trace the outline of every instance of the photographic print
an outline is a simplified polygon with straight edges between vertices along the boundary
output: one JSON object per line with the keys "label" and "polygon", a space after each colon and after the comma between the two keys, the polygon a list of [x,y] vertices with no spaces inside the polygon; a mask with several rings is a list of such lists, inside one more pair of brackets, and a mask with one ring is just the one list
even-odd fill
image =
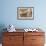
{"label": "photographic print", "polygon": [[34,8],[32,7],[18,7],[17,10],[17,19],[25,20],[29,20],[34,18]]}

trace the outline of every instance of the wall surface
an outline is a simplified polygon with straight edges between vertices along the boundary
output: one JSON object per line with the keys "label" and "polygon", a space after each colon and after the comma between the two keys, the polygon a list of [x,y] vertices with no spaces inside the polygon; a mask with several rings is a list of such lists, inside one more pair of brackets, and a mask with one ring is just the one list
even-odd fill
{"label": "wall surface", "polygon": [[[0,26],[6,26],[10,24],[12,24],[17,28],[23,28],[36,27],[40,27],[44,29],[45,32],[46,30],[45,31],[46,28],[46,7],[45,3],[46,5],[46,0],[39,0],[41,1],[37,0],[21,0],[23,1],[19,0],[0,0],[0,14],[1,12],[0,17]],[[24,7],[22,6],[27,7],[34,7],[34,20],[17,20],[17,7],[22,7],[20,6]]]}

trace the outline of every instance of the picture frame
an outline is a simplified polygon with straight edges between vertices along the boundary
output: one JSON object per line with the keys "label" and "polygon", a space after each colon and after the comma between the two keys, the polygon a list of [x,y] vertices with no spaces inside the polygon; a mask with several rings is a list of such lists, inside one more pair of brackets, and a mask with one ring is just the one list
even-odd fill
{"label": "picture frame", "polygon": [[34,18],[34,7],[18,7],[17,10],[17,19],[20,20],[33,20]]}

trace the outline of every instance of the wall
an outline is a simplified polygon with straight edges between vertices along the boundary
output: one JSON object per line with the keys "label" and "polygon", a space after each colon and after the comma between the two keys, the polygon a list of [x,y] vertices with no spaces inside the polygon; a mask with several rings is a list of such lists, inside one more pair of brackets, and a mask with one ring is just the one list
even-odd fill
{"label": "wall", "polygon": [[[4,27],[7,27],[9,24],[13,24],[16,28],[29,28],[29,27],[33,27],[34,28],[34,27],[39,27],[42,28],[46,32],[46,0],[22,0],[22,1],[21,0],[0,0],[0,26],[1,28],[0,28],[0,31],[1,31],[2,27],[4,28]],[[34,20],[17,20],[17,7],[20,7],[20,6],[25,6],[25,7],[34,7]],[[20,2],[21,1],[21,2]],[[23,1],[23,2],[22,1]]]}
{"label": "wall", "polygon": [[[39,27],[39,25],[45,29],[46,27],[46,20],[45,22],[46,18],[46,7],[45,3],[46,5],[46,0],[43,1],[43,0],[38,1],[40,0],[23,0],[22,4],[20,1],[21,0],[2,0],[0,1],[1,3],[1,11],[0,20],[0,24],[4,24],[6,26],[10,24],[12,24],[16,26],[14,27],[23,28],[35,27]],[[17,20],[17,7],[21,7],[20,6],[30,7],[34,7],[34,20]]]}
{"label": "wall", "polygon": [[[17,28],[24,28],[35,27],[39,27],[39,25],[42,29],[42,27],[45,28],[46,28],[46,20],[45,22],[46,18],[46,0],[39,0],[41,1],[37,0],[2,0],[0,1],[1,3],[1,9],[0,22],[0,26],[2,24],[6,26],[10,24],[12,24]],[[17,20],[17,7],[22,7],[20,6],[29,7],[34,7],[34,20]]]}

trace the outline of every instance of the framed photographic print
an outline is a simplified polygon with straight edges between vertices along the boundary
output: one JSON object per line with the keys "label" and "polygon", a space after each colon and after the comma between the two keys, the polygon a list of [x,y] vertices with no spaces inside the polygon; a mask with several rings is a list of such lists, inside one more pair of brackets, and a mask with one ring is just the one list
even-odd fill
{"label": "framed photographic print", "polygon": [[17,19],[24,20],[30,20],[34,19],[34,7],[18,7],[17,10]]}

